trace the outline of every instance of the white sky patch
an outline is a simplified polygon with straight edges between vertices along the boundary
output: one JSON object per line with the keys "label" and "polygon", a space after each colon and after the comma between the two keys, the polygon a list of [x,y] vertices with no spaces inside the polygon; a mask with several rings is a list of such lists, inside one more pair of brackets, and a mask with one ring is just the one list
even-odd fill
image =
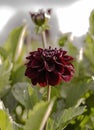
{"label": "white sky patch", "polygon": [[[76,2],[72,4],[71,4],[68,6],[59,6],[61,7],[57,6],[57,8],[55,5],[56,11],[55,11],[57,14],[59,25],[60,31],[64,33],[69,32],[73,32],[71,33],[75,36],[80,36],[84,34],[88,31],[89,23],[89,19],[90,13],[94,7],[94,0],[80,0]],[[18,10],[17,9],[17,8],[5,6],[1,6],[0,9],[0,33],[4,27],[7,23],[8,21],[13,15],[16,11],[20,11]],[[35,9],[34,8],[36,9],[38,6],[38,10],[40,6],[37,4],[35,8],[35,6],[31,9]],[[26,10],[30,9],[29,4],[27,7],[26,5]],[[47,7],[46,6],[45,4],[43,8]],[[24,12],[24,9],[20,9],[23,10]]]}
{"label": "white sky patch", "polygon": [[4,6],[5,7],[0,7],[0,32],[1,32],[3,28],[7,23],[9,19],[13,16],[14,12],[14,10],[12,8]]}
{"label": "white sky patch", "polygon": [[84,34],[88,31],[89,23],[89,19],[90,13],[92,10],[93,8],[94,10],[94,0],[83,0],[79,1],[67,7],[63,8],[57,9],[57,14],[59,22],[60,31],[64,33],[67,32],[71,32],[74,34],[72,35],[79,36],[80,36]]}

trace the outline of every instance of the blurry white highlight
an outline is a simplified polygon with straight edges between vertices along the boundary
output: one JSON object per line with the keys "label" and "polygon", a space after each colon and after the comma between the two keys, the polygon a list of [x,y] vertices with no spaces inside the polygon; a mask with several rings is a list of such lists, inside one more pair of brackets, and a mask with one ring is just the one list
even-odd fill
{"label": "blurry white highlight", "polygon": [[2,57],[0,55],[0,65],[2,65]]}
{"label": "blurry white highlight", "polygon": [[4,7],[0,7],[0,33],[2,31],[3,27],[7,24],[8,20],[12,17],[15,12],[14,9],[9,7],[3,6]]}
{"label": "blurry white highlight", "polygon": [[94,80],[94,76],[92,76],[93,81]]}
{"label": "blurry white highlight", "polygon": [[64,33],[67,32],[72,32],[74,36],[80,36],[84,34],[88,31],[89,23],[89,17],[92,10],[93,8],[94,10],[94,0],[81,0],[77,2],[76,2],[73,4],[64,8],[61,8],[57,10],[57,14],[59,21],[59,25],[60,31]]}
{"label": "blurry white highlight", "polygon": [[81,48],[79,52],[79,55],[78,60],[81,61],[83,60],[83,48]]}
{"label": "blurry white highlight", "polygon": [[2,101],[0,99],[0,109],[4,110],[2,109],[4,109],[4,105]]}

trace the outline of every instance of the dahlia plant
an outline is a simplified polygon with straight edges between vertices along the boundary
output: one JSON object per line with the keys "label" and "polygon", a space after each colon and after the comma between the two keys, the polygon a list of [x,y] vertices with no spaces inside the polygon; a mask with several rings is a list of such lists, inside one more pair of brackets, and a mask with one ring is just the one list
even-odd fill
{"label": "dahlia plant", "polygon": [[[27,60],[28,58],[28,62],[26,64],[26,70],[25,75],[29,78],[30,78],[33,85],[37,85],[35,84],[39,83],[39,85],[43,87],[48,86],[49,89],[49,86],[54,86],[59,84],[62,80],[66,82],[70,81],[74,74],[74,67],[71,62],[74,59],[70,56],[69,56],[66,54],[67,52],[61,48],[59,49],[55,48],[55,49],[50,48],[52,47],[47,48],[47,42],[45,33],[46,29],[45,27],[45,30],[41,29],[42,31],[41,33],[43,37],[43,45],[44,49],[40,48],[37,49],[37,51],[30,52],[30,56],[26,57]],[[46,13],[42,10],[41,9],[39,13],[30,13],[32,19],[36,26],[40,27],[38,28],[43,28],[43,25],[45,25],[46,17]],[[47,14],[51,15],[51,10],[47,10]]]}

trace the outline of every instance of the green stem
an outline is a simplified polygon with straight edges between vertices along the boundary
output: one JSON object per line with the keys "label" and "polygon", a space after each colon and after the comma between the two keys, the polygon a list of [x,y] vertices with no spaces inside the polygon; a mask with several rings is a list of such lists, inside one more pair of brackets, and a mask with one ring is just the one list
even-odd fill
{"label": "green stem", "polygon": [[[47,89],[48,87],[47,94],[47,101],[50,101],[51,87],[52,86],[50,86],[48,85]],[[47,125],[47,121],[44,127],[44,130],[46,130]]]}
{"label": "green stem", "polygon": [[51,91],[51,86],[48,85],[47,97],[47,101],[50,101],[50,97]]}
{"label": "green stem", "polygon": [[46,39],[46,35],[44,30],[42,33],[42,38],[43,48],[46,48],[47,44]]}

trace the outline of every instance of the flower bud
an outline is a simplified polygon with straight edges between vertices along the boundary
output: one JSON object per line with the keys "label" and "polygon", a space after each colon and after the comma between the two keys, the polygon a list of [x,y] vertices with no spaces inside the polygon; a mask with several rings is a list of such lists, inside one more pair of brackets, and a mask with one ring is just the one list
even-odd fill
{"label": "flower bud", "polygon": [[41,26],[45,24],[46,20],[46,15],[50,15],[49,16],[51,15],[51,10],[50,9],[46,11],[48,12],[44,12],[41,8],[41,11],[40,9],[38,13],[30,13],[31,18],[34,23],[38,26]]}

